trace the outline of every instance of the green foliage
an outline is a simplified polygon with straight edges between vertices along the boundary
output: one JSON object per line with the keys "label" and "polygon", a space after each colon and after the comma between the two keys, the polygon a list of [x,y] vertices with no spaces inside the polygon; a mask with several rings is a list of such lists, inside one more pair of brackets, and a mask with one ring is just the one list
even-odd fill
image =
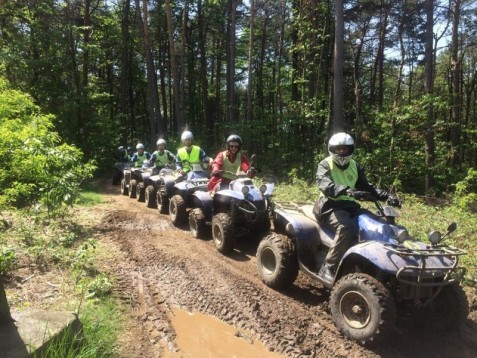
{"label": "green foliage", "polygon": [[292,169],[288,175],[289,183],[282,183],[275,187],[274,194],[275,201],[311,202],[315,202],[319,195],[319,191],[317,185],[309,185],[305,180],[298,178],[298,169]]}
{"label": "green foliage", "polygon": [[49,215],[63,215],[66,207],[72,204],[78,195],[80,183],[86,178],[91,177],[95,166],[91,163],[82,163],[82,152],[75,147],[62,143],[57,133],[52,130],[52,115],[43,115],[28,95],[8,88],[4,80],[0,79],[0,206],[12,205],[16,207],[34,206],[38,209],[46,208]]}
{"label": "green foliage", "polygon": [[5,275],[11,271],[14,268],[16,260],[16,256],[14,250],[10,248],[2,248],[0,251],[0,277]]}
{"label": "green foliage", "polygon": [[467,173],[467,176],[461,181],[455,184],[455,192],[454,199],[457,206],[463,209],[468,211],[477,212],[477,170],[470,168]]}

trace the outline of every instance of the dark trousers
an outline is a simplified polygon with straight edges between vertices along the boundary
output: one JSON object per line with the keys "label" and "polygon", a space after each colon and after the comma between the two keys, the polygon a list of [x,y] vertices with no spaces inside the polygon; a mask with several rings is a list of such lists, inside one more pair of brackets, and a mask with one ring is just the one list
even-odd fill
{"label": "dark trousers", "polygon": [[336,270],[341,259],[345,253],[353,244],[357,240],[358,228],[356,214],[354,210],[349,211],[345,210],[335,209],[329,214],[324,216],[322,220],[335,230],[335,235],[333,245],[330,249],[326,257],[325,262],[334,270]]}

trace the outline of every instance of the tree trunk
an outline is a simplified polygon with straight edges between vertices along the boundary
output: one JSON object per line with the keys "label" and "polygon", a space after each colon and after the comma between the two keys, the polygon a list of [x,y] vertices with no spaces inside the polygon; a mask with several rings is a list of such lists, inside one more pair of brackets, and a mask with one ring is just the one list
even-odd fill
{"label": "tree trunk", "polygon": [[255,8],[255,0],[250,0],[250,17],[249,32],[250,30],[249,39],[249,54],[248,75],[247,98],[247,121],[253,121],[253,66],[254,44],[254,30]]}
{"label": "tree trunk", "polygon": [[120,128],[120,133],[121,143],[127,146],[128,134],[128,123],[130,120],[129,96],[128,96],[131,79],[130,47],[129,42],[130,35],[129,28],[130,0],[124,0],[123,4],[121,25],[122,37],[122,50],[121,61],[120,84]]}
{"label": "tree trunk", "polygon": [[452,101],[450,138],[451,140],[451,154],[450,163],[453,167],[460,162],[459,153],[459,145],[461,138],[461,113],[462,109],[461,78],[461,64],[458,56],[459,44],[459,25],[461,0],[451,0],[452,10],[452,23],[451,54],[451,79],[450,94]]}
{"label": "tree trunk", "polygon": [[231,123],[235,121],[236,114],[235,91],[235,55],[236,33],[236,11],[238,3],[238,0],[228,0],[227,15],[227,68],[226,72],[227,94],[227,104],[226,121]]}
{"label": "tree trunk", "polygon": [[[202,0],[198,0],[198,24],[199,40],[198,47],[199,45],[200,63],[200,72],[199,77],[201,92],[200,94],[201,98],[201,107],[202,121],[205,126],[207,134],[213,134],[213,120],[211,112],[209,97],[208,93],[207,68],[206,48],[205,47],[207,39],[206,34],[204,20],[204,14],[202,8]],[[210,139],[212,142],[212,136]]]}
{"label": "tree trunk", "polygon": [[334,49],[333,72],[333,133],[345,131],[344,116],[343,84],[344,42],[344,15],[343,0],[335,0],[335,30]]}
{"label": "tree trunk", "polygon": [[[433,19],[434,0],[426,0],[426,31],[425,54],[425,92],[429,95],[433,96],[433,76],[434,72],[433,33]],[[425,134],[425,156],[426,154],[425,162],[427,168],[425,182],[425,191],[428,192],[434,187],[434,176],[433,174],[435,162],[435,149],[434,126],[435,123],[434,118],[434,111],[433,104],[430,103],[427,115]]]}
{"label": "tree trunk", "polygon": [[181,132],[185,127],[185,126],[181,104],[180,82],[180,78],[177,67],[177,62],[174,42],[173,33],[173,28],[171,6],[171,0],[165,0],[165,5],[167,22],[169,43],[169,48],[171,68],[172,80],[172,91],[175,113],[175,117],[177,125],[176,127],[178,132]]}

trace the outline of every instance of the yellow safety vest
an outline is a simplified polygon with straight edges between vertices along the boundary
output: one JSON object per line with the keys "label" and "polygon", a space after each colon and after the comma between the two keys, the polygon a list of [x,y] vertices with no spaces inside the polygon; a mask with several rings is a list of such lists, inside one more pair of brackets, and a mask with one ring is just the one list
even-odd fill
{"label": "yellow safety vest", "polygon": [[191,150],[189,154],[186,149],[187,147],[180,148],[178,151],[178,156],[180,160],[182,163],[183,169],[185,172],[189,172],[192,168],[191,168],[190,164],[195,164],[200,163],[200,148],[196,146],[193,145]]}
{"label": "yellow safety vest", "polygon": [[223,177],[224,178],[231,180],[236,179],[236,176],[226,172],[231,172],[237,174],[241,165],[241,153],[237,153],[236,159],[234,163],[230,162],[229,158],[227,156],[227,151],[223,151],[225,152],[222,152],[223,158],[223,168],[224,172]]}

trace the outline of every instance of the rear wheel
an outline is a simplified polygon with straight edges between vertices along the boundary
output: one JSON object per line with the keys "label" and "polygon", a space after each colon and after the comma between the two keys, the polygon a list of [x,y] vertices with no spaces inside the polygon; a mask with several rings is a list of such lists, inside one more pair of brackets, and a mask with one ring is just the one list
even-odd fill
{"label": "rear wheel", "polygon": [[146,206],[149,208],[154,208],[156,207],[156,203],[155,190],[153,186],[152,185],[148,185],[145,190],[145,198]]}
{"label": "rear wheel", "polygon": [[290,285],[294,282],[298,275],[299,270],[295,245],[292,238],[283,235],[271,234],[261,240],[256,253],[258,272],[261,279],[267,286],[277,289],[286,287]]}
{"label": "rear wheel", "polygon": [[128,191],[128,187],[126,185],[126,180],[123,178],[121,181],[121,192],[123,195],[127,195],[129,194]]}
{"label": "rear wheel", "polygon": [[331,291],[330,303],[332,316],[334,322],[340,331],[347,337],[363,344],[370,341],[386,337],[394,325],[396,318],[396,309],[394,301],[389,291],[384,285],[374,278],[364,273],[354,273],[345,276],[338,281]]}
{"label": "rear wheel", "polygon": [[145,186],[144,182],[141,182],[137,184],[137,191],[136,195],[138,203],[139,202],[144,202],[145,200]]}
{"label": "rear wheel", "polygon": [[192,235],[195,238],[201,239],[205,238],[207,229],[205,216],[203,213],[202,209],[198,208],[195,208],[189,212],[189,224]]}
{"label": "rear wheel", "polygon": [[131,179],[129,183],[129,197],[132,198],[136,198],[137,182],[135,179]]}
{"label": "rear wheel", "polygon": [[179,195],[174,195],[171,199],[169,205],[169,212],[171,220],[174,225],[179,226],[185,223],[186,221],[186,211],[184,199]]}
{"label": "rear wheel", "polygon": [[234,227],[232,219],[228,214],[224,213],[220,213],[215,215],[212,219],[212,232],[214,243],[218,251],[224,254],[228,254],[232,251],[234,247],[235,233]]}
{"label": "rear wheel", "polygon": [[160,214],[168,214],[169,210],[169,200],[166,194],[160,190],[158,190],[156,196],[157,207],[159,211]]}

